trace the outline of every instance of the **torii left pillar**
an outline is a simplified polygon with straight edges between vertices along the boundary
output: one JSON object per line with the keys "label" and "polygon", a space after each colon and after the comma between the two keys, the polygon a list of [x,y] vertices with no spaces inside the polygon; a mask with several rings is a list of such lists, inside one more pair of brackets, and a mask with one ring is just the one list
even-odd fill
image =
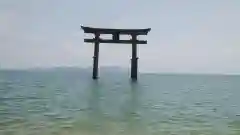
{"label": "torii left pillar", "polygon": [[93,63],[93,73],[92,77],[93,79],[97,79],[98,77],[98,68],[99,54],[99,40],[100,34],[96,33],[95,34],[94,50]]}

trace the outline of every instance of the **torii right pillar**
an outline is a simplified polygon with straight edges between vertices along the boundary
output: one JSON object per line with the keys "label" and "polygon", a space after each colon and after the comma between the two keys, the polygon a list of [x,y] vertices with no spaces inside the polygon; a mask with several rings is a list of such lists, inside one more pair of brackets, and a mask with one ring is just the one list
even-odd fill
{"label": "torii right pillar", "polygon": [[132,37],[132,42],[133,40],[132,45],[132,52],[131,67],[131,79],[134,81],[136,81],[138,77],[138,64],[137,49],[137,35],[131,35]]}

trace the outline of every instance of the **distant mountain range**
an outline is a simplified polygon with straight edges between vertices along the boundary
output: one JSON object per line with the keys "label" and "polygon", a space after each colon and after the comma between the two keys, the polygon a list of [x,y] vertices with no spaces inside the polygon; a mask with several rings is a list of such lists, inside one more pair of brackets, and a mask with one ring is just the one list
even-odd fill
{"label": "distant mountain range", "polygon": [[[88,72],[92,72],[92,67],[83,68],[81,67],[53,67],[51,68],[34,68],[28,69],[26,70],[37,71],[81,71]],[[99,71],[102,72],[124,72],[128,71],[128,69],[115,66],[107,66],[109,67],[105,66],[107,67],[99,67]]]}
{"label": "distant mountain range", "polygon": [[[85,74],[83,73],[91,74],[93,69],[92,68],[92,67],[83,68],[81,67],[53,67],[49,68],[37,68],[21,69],[0,69],[0,71],[13,71],[18,72],[16,71],[27,72],[53,72],[57,73],[55,72],[72,73],[76,73],[80,74],[78,73]],[[128,73],[128,70],[130,69],[124,68],[123,68],[115,66],[111,66],[107,67],[99,67],[99,74],[103,73],[106,74],[111,73],[111,74],[115,73],[119,74],[117,73]]]}
{"label": "distant mountain range", "polygon": [[[10,71],[19,72],[17,71],[26,72],[47,72],[60,73],[60,72],[64,73],[68,73],[85,74],[92,74],[92,67],[85,67],[87,68],[79,67],[64,66],[62,67],[58,67],[42,68],[38,68],[20,69],[0,69],[1,72]],[[116,66],[100,66],[99,69],[99,75],[102,74],[112,74],[110,75],[120,74],[124,75],[125,74],[130,74],[130,68],[124,68]],[[140,71],[139,75],[143,74],[146,75],[188,75],[186,76],[193,75],[198,75],[196,76],[202,75],[200,76],[204,75],[219,76],[219,75],[228,76],[238,76],[240,75],[226,74],[211,74],[193,73],[141,73]]]}

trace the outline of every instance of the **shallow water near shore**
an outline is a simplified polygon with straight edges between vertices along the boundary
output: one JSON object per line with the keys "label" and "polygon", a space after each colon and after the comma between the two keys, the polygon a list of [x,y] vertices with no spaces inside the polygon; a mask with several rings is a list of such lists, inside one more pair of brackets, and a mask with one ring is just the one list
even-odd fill
{"label": "shallow water near shore", "polygon": [[138,82],[131,82],[128,78],[128,74],[122,71],[117,72],[102,72],[98,81],[91,80],[91,72],[79,69],[81,70],[63,70],[57,71],[53,70],[35,71],[0,71],[0,135],[240,135],[240,76],[212,75],[200,75],[148,74],[140,73]]}

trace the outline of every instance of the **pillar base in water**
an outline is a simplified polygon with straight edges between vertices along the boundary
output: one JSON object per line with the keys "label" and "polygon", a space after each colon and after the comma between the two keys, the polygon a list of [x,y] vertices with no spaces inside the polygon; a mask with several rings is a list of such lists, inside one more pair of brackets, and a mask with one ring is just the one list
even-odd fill
{"label": "pillar base in water", "polygon": [[138,72],[137,74],[138,70],[138,58],[134,58],[136,59],[132,59],[131,68],[131,79],[134,81],[136,81],[138,76]]}

